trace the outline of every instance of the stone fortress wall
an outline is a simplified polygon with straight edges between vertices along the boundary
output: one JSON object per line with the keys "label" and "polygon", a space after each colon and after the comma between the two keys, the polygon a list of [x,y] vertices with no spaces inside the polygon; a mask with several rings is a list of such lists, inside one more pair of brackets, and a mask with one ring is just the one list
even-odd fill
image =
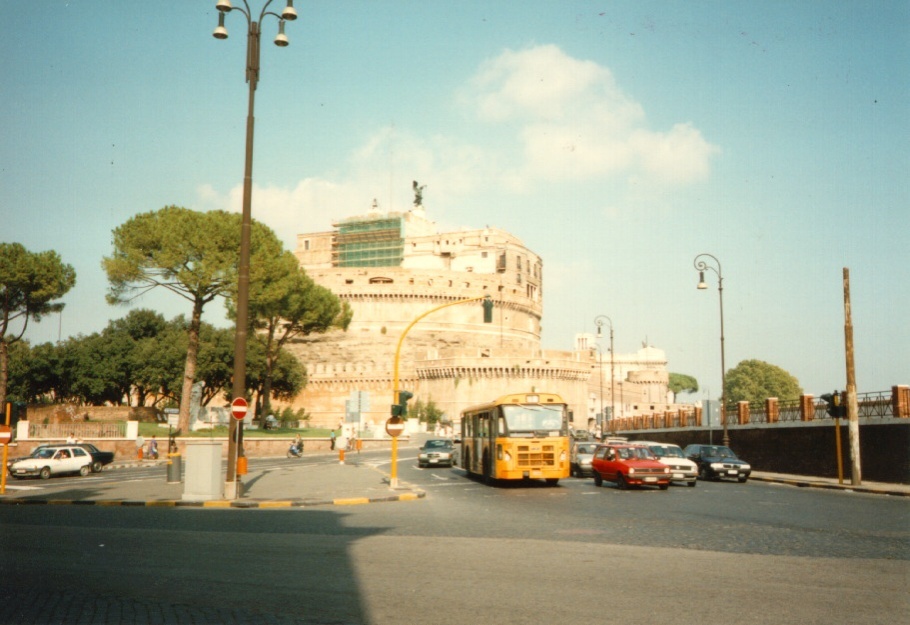
{"label": "stone fortress wall", "polygon": [[[370,213],[339,222],[334,231],[299,235],[295,253],[310,277],[351,305],[354,315],[348,330],[303,338],[288,347],[307,367],[308,384],[292,405],[306,409],[314,426],[336,427],[345,417],[346,402],[358,391],[369,393],[369,405],[361,410],[362,422],[379,429],[391,413],[395,353],[400,337],[412,321],[429,310],[464,299],[489,295],[494,302],[493,324],[484,324],[480,301],[445,307],[426,316],[413,326],[400,346],[399,388],[414,392],[414,400],[432,401],[456,424],[461,410],[511,392],[552,392],[562,395],[570,405],[575,427],[588,427],[592,405],[599,405],[603,382],[595,377],[597,355],[586,349],[570,351],[543,351],[540,346],[543,294],[543,261],[512,234],[494,228],[438,233],[420,206],[405,213],[381,213],[374,208]],[[658,375],[644,386],[656,386],[666,399],[666,360],[662,380]],[[637,386],[631,381],[624,384],[628,393]]]}

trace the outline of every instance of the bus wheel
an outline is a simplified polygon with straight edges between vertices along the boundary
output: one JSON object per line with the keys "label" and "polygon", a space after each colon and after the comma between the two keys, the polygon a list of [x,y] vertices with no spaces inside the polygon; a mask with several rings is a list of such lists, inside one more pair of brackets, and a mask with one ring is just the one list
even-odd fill
{"label": "bus wheel", "polygon": [[546,478],[546,483],[551,486],[555,486],[558,485],[559,479],[560,478]]}
{"label": "bus wheel", "polygon": [[492,484],[493,480],[492,475],[491,463],[490,462],[489,455],[485,453],[483,457],[482,468],[483,475],[483,479],[484,483],[488,484]]}

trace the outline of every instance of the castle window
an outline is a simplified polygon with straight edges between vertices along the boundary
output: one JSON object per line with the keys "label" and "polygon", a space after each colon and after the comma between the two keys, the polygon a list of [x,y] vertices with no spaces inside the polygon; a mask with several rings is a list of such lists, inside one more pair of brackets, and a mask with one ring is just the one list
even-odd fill
{"label": "castle window", "polygon": [[369,280],[369,284],[389,284],[393,283],[393,279],[386,277],[374,277]]}

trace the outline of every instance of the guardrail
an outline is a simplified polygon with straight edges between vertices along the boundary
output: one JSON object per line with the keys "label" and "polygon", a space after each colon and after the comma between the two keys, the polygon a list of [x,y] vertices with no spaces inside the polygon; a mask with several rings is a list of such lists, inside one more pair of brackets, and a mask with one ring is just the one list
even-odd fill
{"label": "guardrail", "polygon": [[[727,426],[755,425],[830,420],[834,418],[827,414],[827,402],[817,399],[811,395],[803,395],[797,399],[780,400],[772,397],[759,404],[742,402],[735,406],[728,406],[724,418]],[[611,424],[611,432],[629,432],[654,429],[683,429],[703,426],[703,413],[700,406],[644,415],[616,418]],[[891,391],[857,393],[858,418],[887,420],[910,418],[910,386],[901,385],[892,387]]]}

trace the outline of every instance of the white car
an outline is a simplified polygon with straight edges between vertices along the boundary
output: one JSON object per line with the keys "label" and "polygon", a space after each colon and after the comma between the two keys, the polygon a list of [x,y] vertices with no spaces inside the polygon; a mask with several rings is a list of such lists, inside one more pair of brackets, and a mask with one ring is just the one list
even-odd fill
{"label": "white car", "polygon": [[686,458],[681,448],[674,444],[649,441],[634,441],[630,444],[646,446],[657,458],[660,462],[670,467],[671,475],[671,481],[684,482],[690,487],[696,486],[698,474],[698,467],[694,462]]}
{"label": "white car", "polygon": [[9,473],[15,478],[37,476],[43,479],[47,479],[52,475],[71,473],[77,473],[86,477],[91,471],[92,457],[86,450],[79,446],[66,446],[41,447],[35,450],[31,456],[16,461],[9,466]]}

